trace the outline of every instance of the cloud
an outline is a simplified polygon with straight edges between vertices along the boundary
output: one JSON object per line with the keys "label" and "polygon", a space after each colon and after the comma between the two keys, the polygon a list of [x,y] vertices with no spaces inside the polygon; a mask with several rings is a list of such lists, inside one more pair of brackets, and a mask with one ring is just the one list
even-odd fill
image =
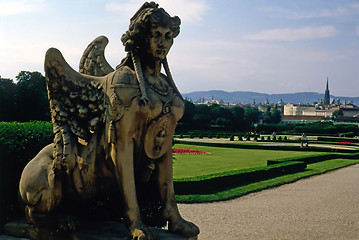
{"label": "cloud", "polygon": [[338,31],[332,26],[325,26],[321,27],[306,27],[294,29],[289,28],[271,29],[267,30],[263,30],[255,34],[245,36],[245,39],[251,40],[278,41],[292,41],[308,39],[314,39],[334,37],[334,36],[338,35]]}
{"label": "cloud", "polygon": [[4,16],[17,15],[30,12],[33,12],[39,9],[39,6],[42,1],[41,0],[37,1],[21,0],[17,0],[19,1],[13,0],[15,1],[1,1],[0,4],[0,16]]}
{"label": "cloud", "polygon": [[357,14],[359,9],[359,3],[352,3],[354,4],[349,4],[345,6],[342,6],[334,8],[328,8],[316,10],[308,11],[294,11],[289,9],[281,8],[270,8],[264,9],[267,11],[272,12],[277,16],[281,16],[286,18],[295,19],[303,19],[324,18],[331,18],[347,16],[355,14]]}
{"label": "cloud", "polygon": [[[195,0],[197,1],[183,0],[170,1],[162,0],[155,1],[162,7],[171,15],[176,15],[180,17],[183,22],[194,23],[202,20],[207,11],[211,9],[210,5],[204,0]],[[125,3],[117,3],[113,2],[106,4],[105,9],[107,11],[111,11],[120,12],[124,14],[126,18],[132,17],[132,16],[139,8],[143,4],[143,0],[131,0]]]}

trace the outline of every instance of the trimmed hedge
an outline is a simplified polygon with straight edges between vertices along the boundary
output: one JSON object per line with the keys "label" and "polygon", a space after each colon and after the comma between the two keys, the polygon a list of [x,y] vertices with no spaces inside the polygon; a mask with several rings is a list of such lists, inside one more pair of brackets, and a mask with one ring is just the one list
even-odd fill
{"label": "trimmed hedge", "polygon": [[349,154],[340,154],[332,153],[334,154],[320,155],[311,156],[296,158],[281,159],[275,160],[269,160],[267,161],[267,165],[279,164],[279,163],[291,161],[302,161],[306,163],[307,164],[317,163],[318,162],[330,160],[339,158],[346,159],[359,159],[359,153]]}
{"label": "trimmed hedge", "polygon": [[52,142],[53,139],[52,126],[51,122],[43,122],[37,121],[35,122],[20,123],[18,122],[0,122],[0,224],[10,221],[23,215],[23,209],[20,209],[18,197],[18,185],[22,171],[25,166],[43,147]]}
{"label": "trimmed hedge", "polygon": [[247,144],[229,143],[225,143],[203,142],[194,142],[182,140],[178,140],[178,143],[190,145],[205,146],[213,147],[230,148],[254,149],[271,150],[295,151],[305,151],[326,152],[351,153],[355,153],[359,152],[358,150],[350,149],[325,148],[323,147],[307,147],[303,148],[299,146],[301,145],[296,146],[280,145],[261,145]]}
{"label": "trimmed hedge", "polygon": [[357,138],[351,138],[335,137],[318,137],[317,139],[318,141],[333,142],[346,142],[359,143],[359,139]]}
{"label": "trimmed hedge", "polygon": [[290,161],[264,167],[254,168],[222,173],[196,177],[192,178],[174,179],[174,186],[176,195],[197,194],[207,194],[247,184],[253,182],[264,180],[287,174],[304,171],[306,167],[306,163],[297,161]]}

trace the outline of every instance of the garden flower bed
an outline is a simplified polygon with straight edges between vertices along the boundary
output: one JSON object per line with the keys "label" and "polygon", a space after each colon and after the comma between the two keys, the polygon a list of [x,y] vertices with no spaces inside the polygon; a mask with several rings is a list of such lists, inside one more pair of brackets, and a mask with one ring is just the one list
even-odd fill
{"label": "garden flower bed", "polygon": [[350,142],[338,142],[339,144],[348,145],[358,145],[356,143]]}
{"label": "garden flower bed", "polygon": [[173,153],[180,154],[210,154],[212,153],[202,151],[195,149],[178,148],[173,148]]}

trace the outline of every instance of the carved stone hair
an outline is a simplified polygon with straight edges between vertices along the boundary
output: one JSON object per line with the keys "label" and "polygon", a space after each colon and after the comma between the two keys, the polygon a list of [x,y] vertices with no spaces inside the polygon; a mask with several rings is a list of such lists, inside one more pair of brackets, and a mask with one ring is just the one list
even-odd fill
{"label": "carved stone hair", "polygon": [[[127,57],[122,60],[121,64],[116,67],[117,69],[124,65],[133,66],[140,88],[142,95],[142,99],[145,104],[148,99],[147,95],[144,76],[143,75],[139,55],[139,51],[143,46],[147,46],[145,38],[150,35],[150,30],[153,25],[167,25],[172,32],[172,36],[173,38],[177,37],[180,31],[181,20],[178,16],[172,17],[162,8],[158,8],[158,4],[154,2],[145,2],[142,6],[131,19],[129,29],[126,33],[122,35],[121,40],[125,47],[125,51],[128,52]],[[172,77],[166,57],[162,62],[163,65],[170,84],[178,96],[182,97],[175,84]]]}
{"label": "carved stone hair", "polygon": [[125,47],[125,51],[128,52],[134,51],[144,45],[144,38],[150,34],[151,25],[156,24],[160,25],[163,24],[168,25],[172,32],[173,38],[177,37],[180,31],[180,18],[176,16],[172,17],[162,8],[158,8],[158,4],[151,2],[150,3],[146,2],[135,14],[131,19],[129,29],[126,33],[122,35],[121,39]]}

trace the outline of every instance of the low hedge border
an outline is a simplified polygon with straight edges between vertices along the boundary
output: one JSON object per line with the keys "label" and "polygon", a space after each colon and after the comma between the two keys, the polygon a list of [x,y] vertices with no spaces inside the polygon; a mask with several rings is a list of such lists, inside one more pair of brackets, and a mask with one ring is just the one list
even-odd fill
{"label": "low hedge border", "polygon": [[231,148],[253,149],[272,150],[294,151],[305,151],[326,152],[351,153],[355,153],[359,152],[358,150],[352,149],[339,149],[335,148],[315,147],[302,147],[298,146],[276,145],[278,146],[272,145],[263,145],[236,143],[225,143],[203,142],[196,142],[177,139],[176,138],[175,142],[181,144],[193,145],[202,146],[214,147]]}
{"label": "low hedge border", "polygon": [[306,170],[306,163],[302,161],[288,161],[263,167],[240,170],[222,173],[196,177],[192,178],[174,179],[174,186],[176,195],[197,194],[207,194],[212,193],[226,189],[236,187],[250,183],[288,174]]}
{"label": "low hedge border", "polygon": [[302,157],[298,158],[299,157],[293,158],[282,159],[274,160],[269,160],[267,161],[267,165],[271,165],[280,163],[284,162],[293,161],[302,161],[306,163],[307,164],[317,163],[318,162],[330,160],[339,158],[351,160],[352,159],[359,159],[359,153],[350,154],[346,153],[342,154],[338,153],[332,153],[334,154],[318,155]]}
{"label": "low hedge border", "polygon": [[319,141],[332,142],[348,142],[359,143],[359,139],[357,138],[352,138],[336,137],[326,137],[318,136],[317,140]]}
{"label": "low hedge border", "polygon": [[284,162],[293,161],[302,161],[308,164],[324,161],[336,158],[343,155],[337,154],[327,154],[325,155],[318,155],[301,157],[280,159],[273,160],[269,160],[267,161],[267,165],[271,165],[280,163]]}

